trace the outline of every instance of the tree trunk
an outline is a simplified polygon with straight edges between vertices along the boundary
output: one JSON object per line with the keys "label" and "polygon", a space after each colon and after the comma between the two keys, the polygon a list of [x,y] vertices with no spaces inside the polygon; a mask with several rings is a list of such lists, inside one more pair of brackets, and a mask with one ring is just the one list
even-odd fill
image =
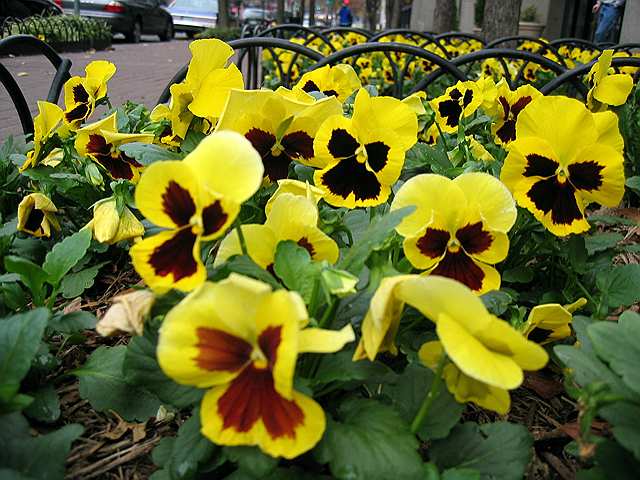
{"label": "tree trunk", "polygon": [[455,0],[436,0],[434,15],[434,24],[433,28],[436,33],[444,33],[454,30],[455,20],[455,10],[456,12]]}
{"label": "tree trunk", "polygon": [[305,7],[305,0],[301,0],[300,5],[300,24],[303,25],[304,25]]}
{"label": "tree trunk", "polygon": [[219,10],[218,15],[217,26],[224,28],[229,28],[229,0],[219,0]]}
{"label": "tree trunk", "polygon": [[391,28],[400,28],[401,8],[402,0],[389,0],[392,6],[391,15]]}
{"label": "tree trunk", "polygon": [[315,25],[315,16],[316,4],[315,0],[309,0],[309,26],[311,26]]}
{"label": "tree trunk", "polygon": [[498,38],[515,35],[518,33],[519,20],[521,4],[521,0],[485,0],[485,4],[483,20],[483,33],[486,42],[490,42]]}
{"label": "tree trunk", "polygon": [[368,23],[368,27],[370,31],[374,32],[377,28],[379,8],[380,8],[380,0],[366,0],[366,6]]}
{"label": "tree trunk", "polygon": [[278,24],[283,24],[285,23],[284,16],[284,0],[277,0],[277,5],[276,20]]}

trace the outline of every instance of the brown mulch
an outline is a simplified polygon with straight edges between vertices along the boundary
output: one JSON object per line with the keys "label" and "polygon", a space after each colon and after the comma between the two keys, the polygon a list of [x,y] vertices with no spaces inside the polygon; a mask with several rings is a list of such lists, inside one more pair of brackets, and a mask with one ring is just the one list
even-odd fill
{"label": "brown mulch", "polygon": [[[148,478],[156,468],[151,460],[151,452],[163,437],[175,435],[181,421],[177,417],[158,422],[153,418],[144,423],[130,423],[123,420],[114,412],[98,413],[87,402],[79,397],[77,379],[59,376],[63,373],[81,366],[92,351],[102,345],[115,345],[127,343],[128,337],[101,338],[94,331],[86,331],[86,342],[77,345],[63,346],[57,355],[62,364],[52,377],[64,378],[55,386],[61,399],[61,423],[81,423],[86,431],[74,444],[67,461],[67,479],[143,480]],[[503,420],[525,425],[534,437],[533,459],[525,478],[536,480],[573,480],[579,466],[574,458],[564,454],[564,448],[571,440],[579,440],[578,415],[577,405],[564,391],[562,373],[547,370],[528,374],[523,387],[512,392],[512,409],[504,418],[469,404],[463,415],[464,420],[485,423]],[[105,268],[96,284],[82,301],[75,301],[65,307],[67,311],[83,309],[94,312],[99,318],[108,308],[110,298],[138,283],[139,279],[134,271],[114,265]],[[607,226],[605,231],[616,231],[625,234],[623,244],[636,243],[640,238],[640,227],[624,226]],[[609,210],[597,213],[622,216],[640,222],[640,213],[637,209]],[[640,255],[625,253],[616,257],[616,263],[640,263]],[[607,425],[599,421],[593,425],[599,434],[607,434]]]}

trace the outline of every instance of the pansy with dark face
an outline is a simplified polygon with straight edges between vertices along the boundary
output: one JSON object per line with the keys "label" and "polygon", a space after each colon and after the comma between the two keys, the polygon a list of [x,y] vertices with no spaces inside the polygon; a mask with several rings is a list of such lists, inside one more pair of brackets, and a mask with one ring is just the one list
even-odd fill
{"label": "pansy with dark face", "polygon": [[56,218],[55,214],[58,210],[51,200],[46,196],[40,193],[32,193],[23,198],[18,207],[17,230],[27,233],[36,237],[50,237],[52,229],[56,230],[60,230],[60,226]]}
{"label": "pansy with dark face", "polygon": [[327,96],[336,96],[342,103],[356,90],[362,86],[357,74],[351,66],[346,64],[340,64],[332,67],[328,65],[304,74],[293,89],[300,89],[308,93],[316,92],[320,92]]}
{"label": "pansy with dark face", "polygon": [[476,172],[463,174],[452,180],[440,175],[424,174],[412,178],[399,189],[391,206],[392,210],[414,205],[417,209],[405,218],[395,229],[404,238],[403,247],[406,257],[414,267],[428,274],[444,276],[457,280],[479,294],[500,288],[500,274],[491,266],[507,258],[509,246],[507,234],[516,219],[515,203],[506,187],[498,180],[489,174]]}
{"label": "pansy with dark face", "polygon": [[579,101],[565,97],[539,97],[523,110],[516,123],[516,140],[510,144],[509,153],[503,165],[500,178],[511,191],[520,206],[527,209],[554,235],[561,236],[584,232],[590,228],[584,214],[585,207],[592,202],[611,207],[617,206],[621,200],[624,192],[623,143],[618,127],[616,114],[609,112],[593,114]]}
{"label": "pansy with dark face", "polygon": [[342,110],[340,102],[334,97],[327,98],[317,101],[309,95],[299,90],[294,92],[284,89],[280,89],[275,92],[267,90],[248,91],[244,90],[232,90],[226,107],[217,127],[221,130],[232,130],[240,133],[248,139],[261,156],[264,167],[265,180],[270,183],[287,177],[290,164],[294,161],[309,165],[315,166],[313,144],[313,140],[320,125],[329,116],[339,114]]}
{"label": "pansy with dark face", "polygon": [[156,291],[165,291],[173,288],[185,291],[192,290],[204,282],[206,275],[200,252],[201,240],[211,240],[222,236],[238,215],[241,204],[255,193],[261,184],[263,171],[259,156],[246,139],[234,132],[218,132],[207,137],[182,161],[162,161],[154,163],[146,168],[137,186],[135,194],[136,205],[142,214],[151,222],[166,229],[135,244],[130,251],[134,267],[149,287]]}
{"label": "pansy with dark face", "polygon": [[78,128],[94,111],[96,102],[106,96],[107,92],[107,81],[115,74],[116,70],[115,65],[107,61],[102,60],[89,63],[85,69],[86,77],[72,77],[64,84],[65,100],[64,122],[72,129]]}
{"label": "pansy with dark face", "polygon": [[492,130],[497,144],[508,144],[516,139],[516,123],[519,113],[532,101],[542,95],[537,89],[530,85],[525,85],[521,86],[512,92],[506,82],[501,82],[498,87],[496,101],[493,109],[496,119],[492,126]]}
{"label": "pansy with dark face", "polygon": [[114,179],[125,179],[136,183],[139,177],[142,165],[119,149],[121,145],[134,142],[151,143],[155,137],[151,134],[138,134],[118,133],[117,128],[116,112],[104,119],[84,127],[78,130],[75,142],[75,147],[79,154],[90,158],[106,170],[109,176]]}
{"label": "pansy with dark face", "polygon": [[475,82],[469,81],[464,82],[459,82],[455,85],[447,89],[443,95],[431,101],[430,104],[436,115],[435,119],[443,132],[453,133],[457,131],[460,121],[474,113],[482,103],[482,94]]}
{"label": "pansy with dark face", "polygon": [[307,310],[300,294],[282,289],[273,292],[267,284],[232,273],[228,278],[216,283],[207,282],[183,300],[167,314],[160,330],[157,353],[159,363],[165,374],[179,383],[207,389],[200,408],[201,433],[217,445],[242,446],[256,446],[268,455],[291,459],[309,450],[321,439],[325,429],[325,416],[321,406],[308,396],[294,389],[294,374],[299,353],[330,353],[338,351],[355,338],[351,324],[339,331],[310,328]]}
{"label": "pansy with dark face", "polygon": [[391,185],[397,181],[403,166],[406,151],[417,141],[417,117],[411,107],[392,97],[370,97],[366,89],[361,89],[355,99],[353,117],[349,119],[339,115],[329,117],[321,126],[313,143],[317,161],[323,168],[314,173],[314,181],[317,186],[325,191],[325,200],[331,205],[352,208],[378,205],[385,202],[389,195]]}

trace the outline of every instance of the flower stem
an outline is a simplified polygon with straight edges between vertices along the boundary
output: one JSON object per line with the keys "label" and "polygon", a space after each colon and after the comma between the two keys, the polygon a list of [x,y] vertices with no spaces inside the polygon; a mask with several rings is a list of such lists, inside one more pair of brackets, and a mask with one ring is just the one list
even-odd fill
{"label": "flower stem", "polygon": [[241,249],[243,255],[248,255],[248,253],[244,236],[241,227],[241,222],[237,218],[235,228],[238,235],[238,237]]}
{"label": "flower stem", "polygon": [[438,363],[434,378],[420,408],[411,425],[411,430],[414,434],[419,431],[427,416],[433,403],[439,392],[439,389],[442,378],[442,374],[446,359],[446,355],[443,353]]}

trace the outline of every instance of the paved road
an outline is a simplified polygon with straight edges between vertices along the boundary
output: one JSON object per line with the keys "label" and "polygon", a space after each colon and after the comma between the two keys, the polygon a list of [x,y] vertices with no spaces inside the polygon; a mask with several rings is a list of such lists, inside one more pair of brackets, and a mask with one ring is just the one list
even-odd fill
{"label": "paved road", "polygon": [[[189,42],[185,39],[176,39],[170,42],[159,42],[156,37],[144,37],[147,41],[137,44],[130,44],[115,42],[111,50],[94,52],[67,53],[61,55],[72,60],[72,75],[84,75],[84,68],[92,60],[105,59],[114,63],[118,70],[109,83],[109,95],[113,105],[121,104],[127,99],[145,104],[149,107],[153,107],[165,85],[181,66],[188,62],[190,55],[188,48]],[[43,56],[24,56],[11,58],[0,58],[0,62],[14,75],[23,91],[33,114],[37,113],[37,100],[45,99],[54,74],[52,67]],[[18,117],[6,91],[0,84],[0,143],[9,135],[22,133]],[[63,106],[63,93],[59,104]]]}

